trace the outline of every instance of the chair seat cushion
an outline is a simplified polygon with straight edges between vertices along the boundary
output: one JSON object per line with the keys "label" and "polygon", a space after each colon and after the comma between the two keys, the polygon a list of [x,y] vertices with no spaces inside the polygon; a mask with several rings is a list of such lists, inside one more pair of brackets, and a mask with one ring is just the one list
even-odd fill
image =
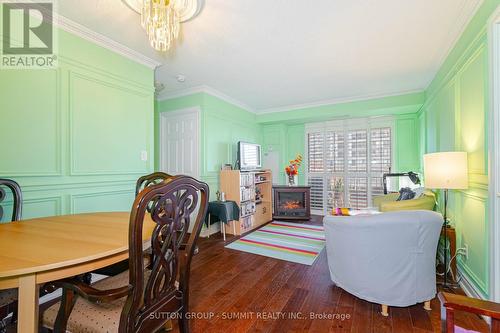
{"label": "chair seat cushion", "polygon": [[[77,297],[77,300],[69,318],[67,326],[67,332],[76,333],[88,333],[117,332],[121,313],[126,299],[126,297],[110,302],[96,304],[88,301],[81,297]],[[91,285],[95,288],[102,290],[118,288],[129,284],[129,270],[116,275],[101,280]],[[52,330],[60,307],[60,302],[58,302],[45,310],[43,314],[43,326]],[[149,278],[151,271],[147,269],[145,272],[145,281]],[[144,257],[145,267],[149,263],[149,257]],[[178,281],[175,281],[175,287],[179,288]]]}
{"label": "chair seat cushion", "polygon": [[17,287],[16,289],[12,289],[0,290],[0,307],[3,307],[17,301],[18,296],[18,292]]}
{"label": "chair seat cushion", "polygon": [[[126,297],[111,302],[96,304],[88,301],[81,297],[78,297],[74,307],[69,318],[67,328],[67,332],[75,333],[104,332],[117,332],[121,313]],[[103,290],[117,288],[127,285],[129,281],[129,272],[128,270],[115,276],[103,279],[93,284],[94,288]],[[60,302],[59,302],[46,309],[43,315],[43,326],[52,329],[60,306]]]}

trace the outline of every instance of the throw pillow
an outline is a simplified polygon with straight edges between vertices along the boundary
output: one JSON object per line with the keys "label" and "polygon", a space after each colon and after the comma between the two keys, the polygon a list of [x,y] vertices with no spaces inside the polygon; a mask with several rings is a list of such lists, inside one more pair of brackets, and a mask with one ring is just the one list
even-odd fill
{"label": "throw pillow", "polygon": [[415,192],[414,192],[408,187],[404,188],[401,188],[399,192],[400,194],[396,201],[400,201],[413,199],[415,196]]}
{"label": "throw pillow", "polygon": [[332,215],[337,216],[350,216],[350,209],[348,208],[333,208],[332,211]]}

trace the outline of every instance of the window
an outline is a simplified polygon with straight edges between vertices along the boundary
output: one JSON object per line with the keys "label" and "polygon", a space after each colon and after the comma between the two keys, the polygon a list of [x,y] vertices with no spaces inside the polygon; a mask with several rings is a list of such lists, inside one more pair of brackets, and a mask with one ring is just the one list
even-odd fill
{"label": "window", "polygon": [[383,184],[382,177],[384,173],[389,172],[392,166],[393,138],[393,120],[385,118],[374,120],[369,119],[357,120],[346,120],[317,124],[308,124],[306,128],[307,144],[307,174],[308,183],[311,188],[311,207],[314,213],[329,214],[334,207],[347,207],[359,209],[371,206],[373,196],[383,194]]}

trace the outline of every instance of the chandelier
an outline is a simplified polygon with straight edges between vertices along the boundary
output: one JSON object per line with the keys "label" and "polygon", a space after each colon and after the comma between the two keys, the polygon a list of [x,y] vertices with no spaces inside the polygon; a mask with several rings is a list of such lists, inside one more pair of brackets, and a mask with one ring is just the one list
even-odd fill
{"label": "chandelier", "polygon": [[123,0],[128,6],[141,15],[141,24],[147,34],[150,43],[153,48],[159,51],[167,51],[171,46],[173,41],[177,39],[180,31],[180,23],[187,21],[198,15],[202,7],[202,0]]}

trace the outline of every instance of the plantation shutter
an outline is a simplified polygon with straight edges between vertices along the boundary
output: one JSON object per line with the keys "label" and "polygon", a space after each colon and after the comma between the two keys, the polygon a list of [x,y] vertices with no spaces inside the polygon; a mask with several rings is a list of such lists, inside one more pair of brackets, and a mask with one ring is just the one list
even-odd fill
{"label": "plantation shutter", "polygon": [[326,168],[327,172],[335,173],[339,173],[344,172],[344,164],[345,160],[344,153],[344,133],[340,131],[330,131],[326,133],[325,138],[326,139],[325,152],[324,151],[325,156]]}
{"label": "plantation shutter", "polygon": [[308,169],[309,173],[314,173],[323,172],[324,168],[324,157],[325,157],[323,148],[324,142],[324,134],[319,132],[317,133],[308,133]]}
{"label": "plantation shutter", "polygon": [[367,171],[367,130],[356,130],[354,131],[349,131],[347,135],[348,139],[348,146],[347,150],[348,160],[348,171],[352,173],[363,172]]}
{"label": "plantation shutter", "polygon": [[323,211],[324,185],[324,179],[323,174],[325,161],[324,148],[324,133],[319,132],[308,133],[308,138],[307,142],[308,154],[307,158],[308,162],[308,183],[311,188],[311,210]]}
{"label": "plantation shutter", "polygon": [[348,169],[346,194],[347,196],[347,205],[351,208],[360,209],[368,207],[368,180],[367,176],[368,166],[368,135],[366,129],[355,129],[347,132],[347,141]]}
{"label": "plantation shutter", "polygon": [[321,130],[317,130],[320,125],[316,125],[310,130],[306,130],[307,136],[308,185],[311,186],[311,209],[317,213],[326,214],[331,213],[332,208],[343,207],[362,209],[371,206],[373,196],[383,194],[383,186],[382,177],[384,173],[389,172],[392,165],[392,121],[386,121],[390,126],[372,126],[369,120],[358,122],[340,121],[326,123]]}
{"label": "plantation shutter", "polygon": [[323,189],[324,185],[324,177],[322,176],[313,176],[309,175],[308,180],[308,184],[311,188],[310,199],[311,209],[314,210],[319,211],[323,211],[323,205],[324,193]]}

